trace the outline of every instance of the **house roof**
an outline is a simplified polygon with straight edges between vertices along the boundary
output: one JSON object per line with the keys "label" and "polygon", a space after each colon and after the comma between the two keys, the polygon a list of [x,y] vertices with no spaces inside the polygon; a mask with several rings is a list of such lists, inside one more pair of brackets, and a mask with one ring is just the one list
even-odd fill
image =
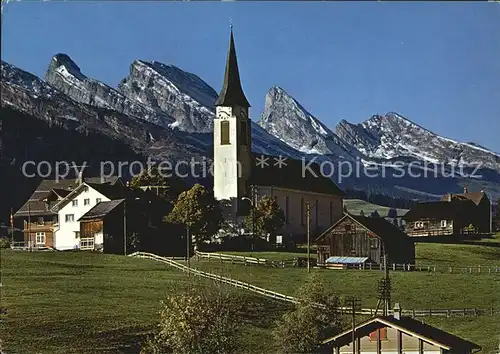
{"label": "house roof", "polygon": [[487,195],[483,192],[468,192],[464,193],[458,194],[453,194],[449,193],[445,195],[441,198],[441,201],[449,201],[454,199],[465,200],[470,200],[476,204],[476,206],[480,204],[483,198],[487,198]]}
{"label": "house roof", "polygon": [[215,106],[232,106],[237,105],[246,108],[250,107],[250,105],[244,94],[241,83],[240,78],[234,42],[232,27],[231,27],[229,47],[226,64],[223,86],[219,95],[215,103]]}
{"label": "house roof", "polygon": [[[407,334],[418,338],[449,351],[463,352],[481,348],[479,345],[451,334],[440,329],[418,321],[412,318],[403,316],[399,319],[392,316],[379,316],[368,320],[357,325],[355,331],[357,337],[364,337],[378,328],[387,326],[398,329]],[[324,341],[323,344],[328,346],[335,345],[342,346],[351,343],[352,339],[352,330],[350,329]]]}
{"label": "house roof", "polygon": [[78,221],[88,220],[102,218],[104,217],[113,210],[125,200],[126,199],[116,199],[118,200],[114,200],[102,202],[99,203],[82,216]]}
{"label": "house roof", "polygon": [[425,219],[450,220],[460,218],[467,218],[470,216],[470,212],[475,205],[474,202],[469,199],[453,199],[450,201],[426,202],[418,203],[403,216],[403,219],[409,221],[413,221]]}
{"label": "house roof", "polygon": [[385,242],[386,241],[390,241],[396,239],[410,239],[410,237],[398,227],[388,221],[384,218],[380,217],[369,217],[357,215],[346,213],[343,217],[329,228],[316,239],[317,242],[322,239],[338,226],[341,222],[347,218],[351,219],[366,229],[370,231]]}
{"label": "house roof", "polygon": [[[44,199],[55,189],[59,191],[58,193],[64,193],[61,191],[71,191],[77,187],[80,183],[78,179],[61,179],[59,180],[42,180],[31,196],[24,204],[14,215],[14,217],[37,216],[53,215],[54,214],[51,210],[51,205],[48,204],[42,201]],[[83,179],[87,182],[111,184],[117,184],[122,180],[116,176],[111,177],[91,177]]]}
{"label": "house roof", "polygon": [[[253,185],[266,186],[271,186],[333,195],[344,196],[345,194],[333,181],[332,179],[322,174],[319,165],[314,163],[310,165],[310,169],[315,173],[316,177],[311,173],[304,170],[302,161],[289,158],[283,158],[285,165],[279,166],[276,162],[278,157],[254,153],[252,154],[253,164],[249,183]],[[266,164],[259,163],[266,160]]]}

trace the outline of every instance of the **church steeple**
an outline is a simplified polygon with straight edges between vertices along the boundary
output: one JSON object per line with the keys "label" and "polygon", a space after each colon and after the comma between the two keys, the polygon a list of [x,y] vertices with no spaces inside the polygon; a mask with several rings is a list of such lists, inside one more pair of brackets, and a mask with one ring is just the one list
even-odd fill
{"label": "church steeple", "polygon": [[227,57],[223,87],[218,98],[215,103],[215,106],[233,106],[237,105],[244,108],[249,108],[250,104],[246,98],[241,85],[234,42],[232,27],[231,24],[229,49]]}

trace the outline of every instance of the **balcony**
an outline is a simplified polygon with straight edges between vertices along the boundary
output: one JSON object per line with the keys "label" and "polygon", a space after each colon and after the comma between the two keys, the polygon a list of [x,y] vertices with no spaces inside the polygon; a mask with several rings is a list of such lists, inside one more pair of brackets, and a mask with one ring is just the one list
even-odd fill
{"label": "balcony", "polygon": [[24,230],[25,232],[32,231],[30,232],[47,231],[53,231],[58,225],[58,223],[53,221],[45,221],[41,222],[33,222],[29,223],[25,222],[24,225]]}

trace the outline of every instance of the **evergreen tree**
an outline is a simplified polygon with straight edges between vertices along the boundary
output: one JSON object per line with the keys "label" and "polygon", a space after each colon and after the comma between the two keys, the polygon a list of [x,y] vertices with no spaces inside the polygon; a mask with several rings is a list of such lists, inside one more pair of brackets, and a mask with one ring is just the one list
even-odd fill
{"label": "evergreen tree", "polygon": [[493,229],[497,231],[500,231],[500,198],[497,203],[496,212],[493,218]]}
{"label": "evergreen tree", "polygon": [[380,216],[380,215],[377,210],[374,210],[370,215],[370,217],[375,218],[379,218]]}
{"label": "evergreen tree", "polygon": [[365,216],[365,214],[363,210],[361,210],[359,215],[361,216]]}

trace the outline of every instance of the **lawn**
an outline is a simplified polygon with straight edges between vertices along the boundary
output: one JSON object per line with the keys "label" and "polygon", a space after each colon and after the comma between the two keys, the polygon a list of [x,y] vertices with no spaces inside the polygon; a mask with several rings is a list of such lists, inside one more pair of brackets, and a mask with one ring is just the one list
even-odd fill
{"label": "lawn", "polygon": [[[468,244],[450,244],[428,243],[416,243],[416,261],[417,265],[431,265],[442,266],[465,267],[475,267],[479,266],[500,267],[500,234],[493,238],[472,241]],[[291,260],[300,257],[307,257],[306,248],[302,245],[297,252],[221,252],[219,253],[279,261],[284,260]],[[316,259],[316,245],[311,245],[310,256]]]}
{"label": "lawn", "polygon": [[[165,294],[208,285],[209,281],[191,277],[167,266],[153,261],[82,252],[13,252],[9,250],[1,252],[2,280],[2,305],[8,312],[1,322],[3,346],[7,353],[114,353],[139,341],[154,329],[157,311]],[[452,274],[417,272],[390,272],[393,285],[392,300],[400,302],[405,309],[487,307],[500,308],[500,276],[484,274]],[[289,305],[266,299],[245,291],[238,291],[249,305],[243,317],[240,333],[235,337],[239,346],[238,353],[255,353],[272,352],[272,340],[270,332],[273,323]],[[271,268],[192,260],[193,267],[224,275],[287,294],[292,295],[308,275],[304,268]],[[383,274],[378,271],[341,271],[312,269],[323,279],[326,286],[341,295],[353,295],[361,298],[363,307],[375,307],[377,299],[377,283]],[[500,316],[467,318],[424,318],[428,322],[484,346],[484,353],[493,353],[498,344],[497,335],[500,331]],[[444,262],[471,261],[487,264],[497,255],[495,247],[467,245],[434,245],[417,245],[417,254],[434,264],[438,258]],[[288,258],[289,254],[267,256]]]}
{"label": "lawn", "polygon": [[[362,210],[366,216],[370,215],[373,211],[377,210],[380,216],[385,217],[391,208],[370,203],[362,200],[356,199],[344,199],[344,205],[346,206],[349,213],[355,214],[359,215]],[[408,209],[396,209],[399,217],[407,213]]]}
{"label": "lawn", "polygon": [[497,234],[496,237],[492,238],[471,241],[467,244],[450,244],[428,243],[416,243],[416,258],[417,264],[445,265],[459,267],[474,267],[481,266],[500,267],[500,235]]}
{"label": "lawn", "polygon": [[[82,252],[69,253],[51,252],[14,252],[10,251],[1,251],[2,291],[2,307],[7,308],[7,315],[2,317],[1,330],[2,349],[9,353],[118,353],[120,348],[133,346],[154,329],[161,300],[169,293],[208,285],[210,281],[191,277],[167,266],[153,261]],[[246,292],[242,292],[251,308],[242,326],[240,352],[258,353],[262,343],[259,338],[288,305],[269,300]],[[258,314],[266,313],[263,319]]]}

